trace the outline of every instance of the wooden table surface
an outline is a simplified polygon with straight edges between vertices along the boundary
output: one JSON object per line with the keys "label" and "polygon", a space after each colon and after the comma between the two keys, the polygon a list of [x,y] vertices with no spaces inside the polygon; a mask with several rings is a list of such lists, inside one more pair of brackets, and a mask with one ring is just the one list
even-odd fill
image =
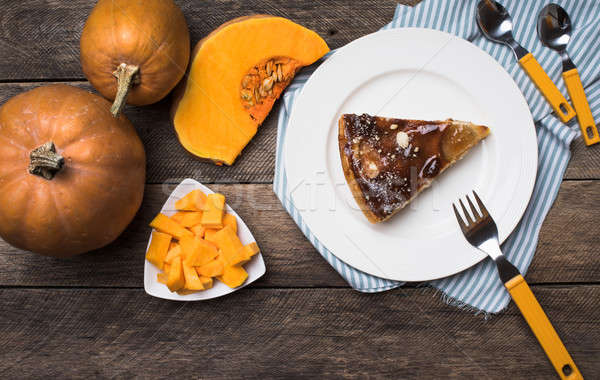
{"label": "wooden table surface", "polygon": [[[218,167],[192,159],[178,143],[168,119],[169,98],[155,105],[124,110],[144,141],[148,158],[147,185],[143,204],[133,223],[119,239],[104,249],[67,260],[47,258],[15,249],[0,240],[0,377],[5,378],[30,377],[163,377],[168,376],[214,378],[312,377],[475,378],[554,378],[554,371],[513,303],[505,312],[489,320],[444,304],[434,290],[413,285],[378,294],[362,294],[352,290],[317,253],[288,216],[272,192],[277,109],[273,112],[233,167]],[[152,298],[143,291],[144,252],[150,230],[146,225],[160,208],[174,184],[187,177],[194,178],[225,194],[251,229],[262,248],[268,273],[254,284],[231,295],[206,302],[181,303]],[[538,249],[526,278],[582,372],[589,379],[600,379],[600,254],[598,228],[600,217],[600,146],[585,148],[580,140],[573,143],[573,155],[557,199],[541,231]],[[91,90],[82,73],[79,62],[79,37],[86,18],[94,4],[92,0],[0,0],[0,104],[20,92],[48,83],[61,82]],[[187,19],[194,43],[226,20],[251,13],[267,13],[287,17],[317,31],[333,49],[380,28],[392,18],[395,1],[353,0],[229,0],[209,1],[177,0]]]}

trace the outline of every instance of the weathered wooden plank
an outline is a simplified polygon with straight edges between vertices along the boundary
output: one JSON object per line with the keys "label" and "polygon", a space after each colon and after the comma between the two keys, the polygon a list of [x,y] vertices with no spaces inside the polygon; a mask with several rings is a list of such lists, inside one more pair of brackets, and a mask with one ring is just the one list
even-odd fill
{"label": "weathered wooden plank", "polygon": [[[83,79],[79,61],[79,38],[86,19],[96,1],[90,0],[28,0],[24,1],[4,1],[2,5],[0,39],[0,81],[26,81],[32,79],[60,80]],[[190,30],[191,40],[194,44],[224,22],[239,16],[261,13],[286,17],[316,31],[333,48],[339,47],[361,36],[375,31],[391,20],[397,1],[389,0],[300,0],[296,1],[276,0],[253,1],[247,0],[209,1],[174,0],[182,9]],[[415,3],[410,0],[404,3]]]}
{"label": "weathered wooden plank", "polygon": [[[260,128],[256,136],[243,151],[233,167],[219,166],[197,160],[182,147],[178,141],[169,119],[170,98],[168,98],[154,105],[145,107],[127,107],[125,113],[136,127],[144,143],[147,154],[147,183],[177,183],[187,177],[193,177],[204,183],[269,183],[273,181],[277,132],[277,115],[279,111],[279,103]],[[600,145],[586,147],[580,139],[573,143],[573,157],[565,174],[565,179],[600,179]],[[0,84],[0,105],[5,103],[10,97],[27,90],[43,85],[39,83],[12,83],[8,84]],[[86,82],[66,82],[91,91],[92,87]]]}
{"label": "weathered wooden plank", "polygon": [[[513,303],[505,313],[488,320],[444,304],[432,290],[415,288],[368,295],[344,289],[244,289],[229,296],[205,302],[179,303],[152,298],[139,289],[0,289],[0,296],[0,371],[4,378],[53,377],[103,377],[240,378],[366,378],[444,378],[451,377],[497,379],[513,378],[548,379],[556,377],[553,369]],[[589,379],[600,378],[600,333],[600,310],[595,302],[600,296],[600,286],[537,286],[533,289],[581,371]]]}
{"label": "weathered wooden plank", "polygon": [[[150,230],[146,225],[160,209],[172,187],[168,185],[150,185],[147,189],[143,206],[135,220],[122,237],[106,248],[68,260],[51,259],[20,251],[0,241],[0,285],[11,286],[115,286],[142,287],[144,254]],[[254,234],[263,252],[267,267],[267,275],[256,284],[262,287],[316,287],[347,286],[344,282],[313,248],[283,209],[273,193],[270,185],[249,184],[245,185],[213,185],[213,189],[224,193],[230,203],[244,219]],[[576,181],[564,183],[557,201],[542,229],[538,251],[526,278],[533,283],[564,282],[600,282],[600,248],[595,242],[597,235],[597,222],[600,218],[600,209],[597,205],[600,181]]]}

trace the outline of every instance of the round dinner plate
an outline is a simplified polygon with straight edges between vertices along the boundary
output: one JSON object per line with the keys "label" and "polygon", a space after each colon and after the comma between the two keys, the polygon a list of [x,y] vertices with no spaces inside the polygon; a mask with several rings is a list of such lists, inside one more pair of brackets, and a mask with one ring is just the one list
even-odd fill
{"label": "round dinner plate", "polygon": [[[500,238],[503,242],[518,223],[528,204],[534,185],[537,167],[537,143],[534,123],[525,99],[509,74],[489,55],[469,42],[446,33],[429,29],[405,28],[381,31],[358,39],[340,49],[322,64],[309,79],[295,102],[287,130],[284,148],[284,157],[287,176],[287,197],[292,201],[308,227],[320,242],[338,258],[357,269],[382,278],[404,281],[422,281],[440,278],[457,273],[481,261],[486,255],[469,245],[463,236],[452,211],[451,203],[475,189],[498,224]],[[386,222],[371,225],[359,209],[346,183],[339,158],[337,121],[343,113],[367,114],[406,119],[439,120],[451,118],[488,126],[492,133],[460,161],[441,175],[408,206]]]}

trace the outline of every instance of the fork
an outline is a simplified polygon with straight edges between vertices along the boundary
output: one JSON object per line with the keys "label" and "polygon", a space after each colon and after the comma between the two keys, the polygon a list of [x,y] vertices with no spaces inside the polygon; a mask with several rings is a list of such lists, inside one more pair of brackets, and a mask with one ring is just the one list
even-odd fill
{"label": "fork", "polygon": [[479,209],[478,211],[468,195],[465,196],[473,216],[470,215],[461,198],[459,202],[464,215],[464,220],[454,203],[452,205],[458,222],[465,237],[470,244],[489,255],[495,262],[500,278],[539,342],[561,379],[575,380],[583,378],[567,350],[525,280],[516,267],[509,262],[500,249],[497,226],[479,197],[475,191],[472,192]]}

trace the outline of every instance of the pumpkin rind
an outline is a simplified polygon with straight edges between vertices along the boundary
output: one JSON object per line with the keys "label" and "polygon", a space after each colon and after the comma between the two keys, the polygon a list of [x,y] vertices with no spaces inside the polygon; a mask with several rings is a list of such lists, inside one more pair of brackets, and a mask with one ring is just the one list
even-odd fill
{"label": "pumpkin rind", "polygon": [[[188,151],[201,158],[207,159],[219,164],[224,163],[230,166],[256,133],[258,128],[285,87],[299,68],[313,63],[329,51],[325,41],[314,32],[284,18],[265,15],[238,18],[223,25],[197,44],[193,52],[188,77],[177,89],[172,110],[173,123],[180,142]],[[242,99],[244,87],[243,79],[258,65],[262,65],[278,57],[289,59],[293,66],[288,69],[286,79],[273,86],[269,83],[268,89],[263,106],[257,109],[250,107],[247,100]]]}
{"label": "pumpkin rind", "polygon": [[138,83],[133,84],[127,96],[127,104],[144,105],[155,103],[165,97],[176,85],[185,74],[190,52],[190,41],[188,28],[182,12],[171,0],[100,0],[92,11],[84,27],[80,42],[80,57],[83,71],[86,77],[104,97],[113,100],[117,92],[117,80],[114,74],[121,64],[137,66],[139,70]]}
{"label": "pumpkin rind", "polygon": [[[109,112],[110,105],[105,99],[81,89],[65,85],[52,85],[37,88],[13,97],[0,108],[0,237],[16,247],[54,257],[67,257],[99,248],[115,240],[132,220],[142,202],[145,179],[145,155],[143,146],[132,124],[123,116],[115,119]],[[64,158],[64,166],[50,179],[29,172],[30,152],[52,141],[58,154]]]}

